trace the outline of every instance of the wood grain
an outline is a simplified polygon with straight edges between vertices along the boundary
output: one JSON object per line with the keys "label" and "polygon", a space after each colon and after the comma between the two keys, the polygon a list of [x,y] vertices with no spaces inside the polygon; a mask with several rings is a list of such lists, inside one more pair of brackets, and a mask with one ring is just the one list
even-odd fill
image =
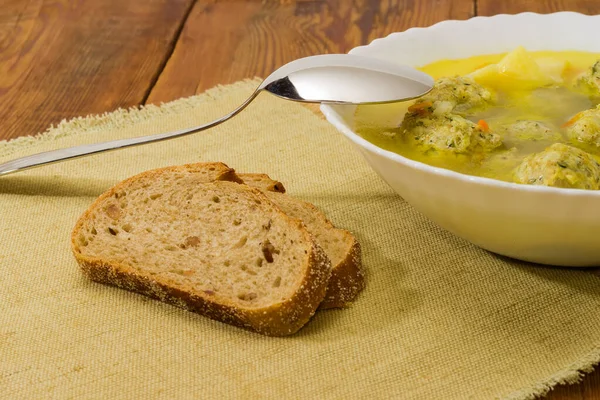
{"label": "wood grain", "polygon": [[2,0],[0,6],[0,105],[0,139],[34,134],[63,119],[93,113],[102,113],[120,107],[128,107],[142,103],[172,48],[176,35],[194,0],[101,0],[61,0]]}
{"label": "wood grain", "polygon": [[427,26],[445,19],[467,19],[473,15],[473,4],[470,0],[456,1],[422,0],[316,0],[310,1],[198,0],[188,19],[175,50],[148,99],[148,103],[158,103],[201,92],[218,84],[224,84],[255,76],[264,77],[278,67],[297,58],[324,53],[343,53],[358,45],[365,44],[376,38],[415,26]]}
{"label": "wood grain", "polygon": [[585,377],[582,383],[575,385],[560,385],[554,388],[545,398],[547,400],[600,400],[600,375],[597,371]]}
{"label": "wood grain", "polygon": [[502,13],[513,14],[524,12],[528,12],[547,13],[563,11],[575,11],[589,15],[600,14],[600,0],[476,0],[477,10],[477,14],[483,16],[488,16]]}

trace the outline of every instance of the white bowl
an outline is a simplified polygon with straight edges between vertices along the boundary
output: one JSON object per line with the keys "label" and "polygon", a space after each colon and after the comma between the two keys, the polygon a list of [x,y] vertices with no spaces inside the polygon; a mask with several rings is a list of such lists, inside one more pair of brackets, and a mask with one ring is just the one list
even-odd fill
{"label": "white bowl", "polygon": [[[354,106],[322,105],[321,110],[329,122],[354,143],[374,170],[400,195],[416,209],[443,228],[489,251],[522,260],[544,264],[564,266],[600,266],[600,191],[593,191],[522,185],[467,175],[417,162],[378,147],[364,139],[353,131]],[[368,45],[355,48],[349,53],[378,58],[414,66],[421,66],[440,59],[457,59],[475,55],[507,52],[522,44],[527,50],[582,50],[600,53],[600,17],[567,12],[544,15],[531,13],[474,18],[464,21],[445,21],[427,28],[414,28],[376,40]]]}

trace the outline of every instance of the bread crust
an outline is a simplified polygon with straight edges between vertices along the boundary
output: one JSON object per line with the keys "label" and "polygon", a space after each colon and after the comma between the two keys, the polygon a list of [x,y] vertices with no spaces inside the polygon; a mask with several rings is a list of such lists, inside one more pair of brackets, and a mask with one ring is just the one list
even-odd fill
{"label": "bread crust", "polygon": [[342,308],[348,306],[358,295],[363,289],[365,285],[364,276],[362,269],[362,257],[360,244],[352,234],[351,232],[341,229],[335,227],[322,211],[312,204],[295,199],[295,200],[304,204],[304,206],[311,209],[313,213],[318,214],[323,218],[325,223],[343,235],[348,248],[343,259],[335,265],[332,264],[332,272],[325,297],[319,307],[320,310],[335,308]]}
{"label": "bread crust", "polygon": [[[293,201],[302,204],[303,207],[309,209],[322,220],[327,225],[341,233],[348,248],[343,259],[336,265],[332,265],[332,272],[325,297],[319,308],[320,310],[346,307],[352,302],[365,287],[365,280],[362,268],[362,257],[360,244],[350,231],[337,228],[331,223],[322,211],[310,203],[287,196],[288,201]],[[273,182],[278,182],[266,174],[248,174],[238,173],[238,175],[247,185],[252,186],[264,191],[277,192],[277,190],[269,190]],[[277,203],[278,195],[268,196]]]}
{"label": "bread crust", "polygon": [[308,247],[306,259],[301,278],[292,296],[285,300],[265,307],[245,308],[239,306],[204,291],[184,290],[173,285],[166,278],[159,276],[152,276],[130,266],[84,255],[79,250],[77,239],[85,223],[101,205],[106,198],[111,197],[139,179],[146,178],[157,178],[162,174],[170,171],[199,172],[211,169],[208,179],[241,182],[233,170],[220,162],[209,164],[191,164],[148,171],[124,180],[100,196],[83,214],[76,223],[71,236],[72,251],[83,273],[93,281],[111,285],[142,294],[205,316],[216,320],[270,336],[282,336],[295,333],[309,321],[325,296],[331,273],[331,264],[324,252],[315,242],[300,220],[292,218],[284,213],[259,190],[245,185],[239,186],[272,207],[280,217],[287,220],[291,227],[299,231]]}
{"label": "bread crust", "polygon": [[92,281],[110,285],[141,294],[210,318],[222,322],[269,336],[286,336],[297,332],[311,319],[325,295],[331,272],[330,264],[322,249],[314,243],[310,252],[304,277],[293,296],[285,301],[262,308],[246,309],[212,299],[208,294],[200,292],[192,292],[172,286],[160,278],[141,274],[126,265],[115,263],[108,263],[73,252],[82,272]]}
{"label": "bread crust", "polygon": [[281,193],[286,193],[286,190],[284,186],[280,181],[274,180],[268,175],[263,173],[237,173],[237,176],[246,184],[250,186],[255,187],[262,190]]}
{"label": "bread crust", "polygon": [[362,269],[361,257],[362,257],[360,244],[350,232],[346,231],[348,236],[348,240],[352,241],[350,248],[345,257],[341,262],[332,267],[332,273],[330,278],[326,295],[319,307],[320,310],[345,307],[355,300],[358,295],[365,287],[365,278]]}

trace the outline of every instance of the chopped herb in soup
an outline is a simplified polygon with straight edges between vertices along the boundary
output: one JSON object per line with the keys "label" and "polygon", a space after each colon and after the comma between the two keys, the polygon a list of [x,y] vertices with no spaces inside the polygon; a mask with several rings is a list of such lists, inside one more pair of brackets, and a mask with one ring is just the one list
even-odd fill
{"label": "chopped herb in soup", "polygon": [[394,104],[357,107],[355,130],[366,139],[383,148],[417,161],[467,174],[486,177],[523,184],[596,190],[600,188],[600,54],[572,51],[548,52],[529,52],[521,47],[507,54],[479,56],[461,60],[444,60],[420,68],[436,78],[435,86],[428,94],[414,101]]}

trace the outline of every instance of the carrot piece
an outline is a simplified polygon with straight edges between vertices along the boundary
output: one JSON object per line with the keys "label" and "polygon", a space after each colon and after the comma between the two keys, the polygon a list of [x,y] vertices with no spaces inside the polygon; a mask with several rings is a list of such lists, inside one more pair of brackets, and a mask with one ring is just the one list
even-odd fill
{"label": "carrot piece", "polygon": [[563,128],[565,128],[572,125],[573,124],[582,117],[583,112],[580,112],[576,114],[566,122],[560,126]]}
{"label": "carrot piece", "polygon": [[568,80],[574,79],[585,71],[585,69],[581,68],[579,68],[575,66],[569,62],[567,62],[565,67],[561,75],[563,79]]}
{"label": "carrot piece", "polygon": [[488,124],[485,120],[482,119],[478,121],[477,125],[481,131],[485,132],[489,132],[490,128]]}
{"label": "carrot piece", "polygon": [[414,114],[423,115],[429,114],[432,111],[428,109],[434,105],[431,101],[423,101],[425,102],[416,103],[408,107],[408,111]]}

